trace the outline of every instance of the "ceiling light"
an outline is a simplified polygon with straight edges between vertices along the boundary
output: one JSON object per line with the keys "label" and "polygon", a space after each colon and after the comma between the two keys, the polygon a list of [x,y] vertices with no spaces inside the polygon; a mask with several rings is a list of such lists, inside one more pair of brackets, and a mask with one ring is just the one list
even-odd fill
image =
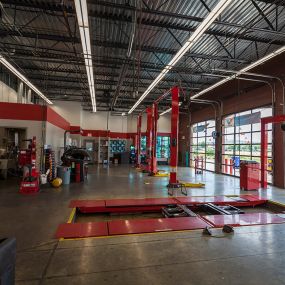
{"label": "ceiling light", "polygon": [[[173,109],[171,108],[170,108],[166,110],[161,113],[160,116],[162,116],[167,113],[168,113]],[[182,104],[182,102],[178,102],[180,103],[177,105],[181,106]]]}
{"label": "ceiling light", "polygon": [[169,63],[166,66],[152,83],[142,95],[129,111],[128,114],[131,114],[137,107],[142,101],[152,90],[172,68],[199,39],[207,29],[214,21],[226,8],[233,0],[220,0],[218,4],[214,8],[197,28],[195,31],[186,42],[179,50]]}
{"label": "ceiling light", "polygon": [[9,63],[1,54],[0,56],[0,62],[8,69],[14,74],[32,90],[44,100],[49,104],[53,104],[47,97],[32,84],[28,79],[17,70],[16,70],[14,66]]}
{"label": "ceiling light", "polygon": [[275,51],[256,61],[237,72],[233,75],[229,76],[226,78],[214,84],[198,93],[191,97],[193,99],[197,98],[206,93],[227,82],[235,78],[236,78],[236,76],[240,75],[262,64],[272,58],[284,52],[285,50],[285,46],[282,47]]}
{"label": "ceiling light", "polygon": [[80,35],[83,52],[84,59],[86,70],[91,100],[92,108],[93,112],[96,112],[96,98],[95,93],[94,78],[92,61],[91,46],[89,26],[88,19],[88,15],[87,4],[86,0],[74,0],[79,28]]}

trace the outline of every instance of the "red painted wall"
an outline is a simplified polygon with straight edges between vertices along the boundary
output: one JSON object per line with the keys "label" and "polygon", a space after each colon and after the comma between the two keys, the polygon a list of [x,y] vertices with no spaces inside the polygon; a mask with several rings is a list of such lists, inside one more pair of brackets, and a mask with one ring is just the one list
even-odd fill
{"label": "red painted wall", "polygon": [[70,126],[69,122],[49,107],[48,106],[44,106],[33,104],[26,104],[14,103],[0,102],[0,119],[18,120],[35,121],[46,121],[60,128],[65,130],[69,130]]}
{"label": "red painted wall", "polygon": [[46,113],[42,106],[38,105],[28,104],[10,103],[4,102],[0,102],[0,119],[21,120],[41,121],[45,120],[46,114]]}
{"label": "red painted wall", "polygon": [[62,129],[66,130],[70,130],[70,123],[57,113],[54,110],[47,106],[46,109],[46,121]]}

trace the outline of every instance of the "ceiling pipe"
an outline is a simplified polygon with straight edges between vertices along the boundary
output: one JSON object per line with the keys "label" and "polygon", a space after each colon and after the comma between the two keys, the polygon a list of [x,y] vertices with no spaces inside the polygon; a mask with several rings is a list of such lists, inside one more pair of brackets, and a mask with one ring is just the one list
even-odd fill
{"label": "ceiling pipe", "polygon": [[129,39],[129,43],[127,52],[123,65],[122,65],[118,81],[115,92],[112,102],[111,107],[111,111],[114,108],[117,102],[118,96],[119,98],[121,88],[124,80],[125,80],[125,76],[127,71],[128,66],[128,62],[131,56],[132,49],[134,41],[134,39],[136,31],[137,15],[137,10],[135,5],[134,13],[133,22],[132,26],[131,35]]}
{"label": "ceiling pipe", "polygon": [[[285,86],[283,81],[282,78],[276,76],[272,76],[258,73],[248,72],[242,72],[241,75],[245,75],[258,77],[276,80],[281,84],[282,90],[282,97],[283,111],[283,115],[285,112]],[[239,71],[229,70],[220,69],[216,69],[216,71],[224,72],[228,73],[232,73],[236,74],[240,73]],[[260,80],[260,82],[268,83],[268,81]],[[274,93],[274,102],[275,104],[276,97]],[[253,79],[252,81],[254,81]],[[271,87],[272,89],[272,86]]]}

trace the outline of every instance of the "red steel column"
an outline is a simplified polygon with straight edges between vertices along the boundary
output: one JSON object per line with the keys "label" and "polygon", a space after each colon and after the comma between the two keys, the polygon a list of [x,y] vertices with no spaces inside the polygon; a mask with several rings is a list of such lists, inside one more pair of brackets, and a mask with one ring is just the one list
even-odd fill
{"label": "red steel column", "polygon": [[169,184],[172,184],[177,183],[177,173],[178,153],[178,134],[179,114],[179,88],[176,86],[171,89],[172,101],[171,125],[171,137],[170,135],[171,140],[170,145],[170,165],[171,169],[170,176]]}
{"label": "red steel column", "polygon": [[151,159],[151,163],[150,174],[153,175],[157,173],[157,160],[156,156],[157,138],[157,130],[158,112],[158,108],[157,103],[154,103],[152,106],[152,140]]}
{"label": "red steel column", "polygon": [[147,107],[146,111],[147,115],[147,122],[146,139],[146,155],[148,164],[147,171],[150,172],[151,170],[151,163],[152,145],[152,109],[151,107]]}
{"label": "red steel column", "polygon": [[267,131],[267,123],[263,120],[261,118],[261,188],[266,188],[267,186],[267,180],[266,182],[267,177],[266,173],[265,173],[267,170],[266,164],[267,166],[267,150],[268,146]]}
{"label": "red steel column", "polygon": [[136,166],[139,167],[140,167],[141,163],[141,130],[142,120],[142,116],[140,115],[138,115],[137,120],[137,130],[136,147]]}

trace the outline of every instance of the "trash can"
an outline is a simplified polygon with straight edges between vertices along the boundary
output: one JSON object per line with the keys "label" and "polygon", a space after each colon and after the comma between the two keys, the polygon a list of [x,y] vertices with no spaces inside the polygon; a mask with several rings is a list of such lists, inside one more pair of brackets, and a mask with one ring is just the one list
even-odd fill
{"label": "trash can", "polygon": [[15,283],[15,271],[16,251],[16,239],[14,238],[7,238],[3,239],[0,239],[0,284],[3,285],[14,285]]}
{"label": "trash can", "polygon": [[65,185],[70,184],[70,175],[71,171],[70,167],[64,166],[58,166],[57,169],[57,177],[61,178],[62,180],[62,184]]}
{"label": "trash can", "polygon": [[258,162],[254,161],[240,161],[240,189],[243,190],[258,190],[260,187],[260,165]]}

